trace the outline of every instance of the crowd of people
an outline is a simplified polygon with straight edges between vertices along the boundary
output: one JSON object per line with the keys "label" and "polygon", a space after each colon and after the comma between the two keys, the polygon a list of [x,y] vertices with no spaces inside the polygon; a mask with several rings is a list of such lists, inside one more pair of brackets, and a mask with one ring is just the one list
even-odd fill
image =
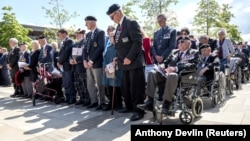
{"label": "crowd of people", "polygon": [[[108,26],[105,36],[105,31],[97,27],[97,19],[93,16],[87,16],[85,19],[85,24],[89,32],[79,29],[75,33],[76,37],[76,41],[70,38],[66,29],[61,29],[56,32],[61,42],[60,46],[56,42],[48,43],[44,35],[38,36],[36,40],[32,40],[30,44],[32,50],[27,49],[29,43],[19,43],[16,38],[9,38],[9,45],[11,49],[8,53],[7,48],[1,48],[0,53],[0,78],[1,86],[11,86],[13,83],[14,92],[11,96],[12,98],[21,97],[31,98],[35,92],[34,85],[39,78],[39,68],[46,63],[46,71],[54,75],[53,79],[57,81],[55,88],[62,99],[68,104],[72,104],[81,105],[98,110],[108,111],[112,108],[116,110],[120,113],[125,113],[132,112],[131,121],[135,121],[143,118],[146,110],[153,110],[155,92],[158,88],[158,100],[163,102],[163,110],[167,111],[178,84],[178,73],[183,69],[196,69],[199,76],[207,79],[211,79],[211,71],[214,67],[208,62],[212,62],[216,59],[208,59],[208,56],[218,56],[222,72],[228,59],[236,53],[234,52],[239,52],[249,57],[249,49],[247,42],[234,45],[228,37],[225,29],[218,30],[218,39],[213,39],[205,35],[201,35],[196,39],[190,32],[188,28],[184,27],[179,31],[167,25],[167,17],[163,14],[158,15],[156,19],[160,27],[154,34],[152,39],[149,38],[137,22],[126,17],[118,4],[113,4],[108,9],[106,14],[117,24],[117,28],[113,25]],[[163,68],[167,76],[165,76],[153,69],[146,74],[145,68],[154,64],[159,65],[164,64]],[[16,78],[18,73],[23,75],[23,81],[18,85]],[[59,72],[59,74],[53,74],[53,72]],[[184,60],[186,63],[179,63]],[[197,67],[200,63],[201,67]]]}

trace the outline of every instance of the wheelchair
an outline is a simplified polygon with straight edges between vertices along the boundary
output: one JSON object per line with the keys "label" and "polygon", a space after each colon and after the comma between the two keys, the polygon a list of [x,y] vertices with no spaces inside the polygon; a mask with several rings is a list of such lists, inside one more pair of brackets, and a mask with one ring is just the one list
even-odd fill
{"label": "wheelchair", "polygon": [[34,107],[36,104],[36,97],[39,96],[50,99],[52,99],[55,104],[60,104],[62,100],[62,97],[63,93],[61,89],[62,82],[61,78],[62,79],[60,75],[53,75],[53,73],[49,73],[47,70],[48,65],[50,65],[50,63],[42,63],[44,64],[39,64],[39,66],[37,69],[39,73],[39,77],[37,81],[34,83],[34,87],[35,91],[32,96],[32,103]]}
{"label": "wheelchair", "polygon": [[202,98],[208,98],[212,101],[211,102],[212,107],[214,107],[218,105],[223,105],[225,103],[226,97],[226,78],[225,74],[221,71],[220,70],[219,66],[215,66],[214,69],[214,79],[212,80],[207,81],[200,84],[200,92],[199,96]]}
{"label": "wheelchair", "polygon": [[203,111],[203,103],[202,99],[198,96],[197,95],[197,79],[198,77],[196,71],[184,71],[186,70],[179,72],[178,77],[179,77],[177,89],[176,88],[175,94],[170,106],[168,113],[162,113],[162,109],[161,105],[157,104],[154,105],[153,113],[154,119],[160,123],[161,126],[162,124],[163,118],[169,116],[170,116],[174,117],[178,110],[180,109],[181,111],[179,115],[179,118],[182,123],[186,124],[190,124],[193,122],[194,118],[196,118],[200,117],[200,116]]}
{"label": "wheelchair", "polygon": [[[230,77],[232,81],[233,85],[234,87],[235,85],[235,89],[238,90],[242,88],[241,82],[242,80],[242,71],[240,65],[239,66],[241,59],[238,57],[231,57],[230,60]],[[229,73],[228,70],[227,73]]]}

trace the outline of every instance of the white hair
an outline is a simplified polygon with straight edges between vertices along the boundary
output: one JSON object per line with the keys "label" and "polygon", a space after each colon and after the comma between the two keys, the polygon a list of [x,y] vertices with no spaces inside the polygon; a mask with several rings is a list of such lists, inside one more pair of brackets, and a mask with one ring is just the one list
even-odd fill
{"label": "white hair", "polygon": [[9,41],[10,42],[17,44],[18,44],[18,40],[15,38],[10,38]]}
{"label": "white hair", "polygon": [[221,28],[218,32],[217,35],[221,34],[219,33],[224,33],[225,36],[227,36],[227,32],[225,28]]}

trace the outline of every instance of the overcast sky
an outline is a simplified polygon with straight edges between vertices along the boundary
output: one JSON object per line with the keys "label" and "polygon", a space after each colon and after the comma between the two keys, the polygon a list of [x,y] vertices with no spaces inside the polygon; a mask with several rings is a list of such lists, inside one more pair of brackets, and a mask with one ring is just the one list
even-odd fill
{"label": "overcast sky", "polygon": [[[131,0],[89,0],[91,1],[85,0],[63,0],[63,4],[65,9],[66,9],[71,13],[76,11],[80,16],[71,20],[65,26],[75,25],[77,29],[78,28],[86,29],[84,19],[87,15],[91,15],[95,16],[98,20],[98,26],[105,30],[108,25],[114,23],[110,19],[106,14],[106,12],[109,6],[114,3],[118,3],[121,5],[126,3]],[[43,5],[48,8],[52,8],[48,4],[49,0],[0,0],[0,7],[7,6],[13,6],[13,11],[16,15],[18,21],[23,24],[29,24],[43,26],[50,26],[48,18],[45,18],[45,11],[41,9]],[[217,0],[219,4],[227,3],[232,7],[232,11],[236,17],[230,22],[237,25],[238,25],[240,30],[242,34],[243,39],[250,42],[250,17],[249,19],[250,11],[250,4],[249,0]],[[182,27],[187,27],[192,28],[192,24],[194,15],[197,8],[197,3],[201,0],[179,0],[178,4],[170,7],[170,9],[174,9],[177,14],[177,18],[179,23],[178,30]],[[140,9],[134,9],[138,12]],[[2,14],[2,10],[0,13]]]}

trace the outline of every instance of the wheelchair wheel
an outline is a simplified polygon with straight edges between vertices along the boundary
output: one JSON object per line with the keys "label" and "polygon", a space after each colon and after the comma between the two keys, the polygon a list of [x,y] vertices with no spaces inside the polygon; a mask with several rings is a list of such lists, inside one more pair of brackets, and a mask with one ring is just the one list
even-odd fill
{"label": "wheelchair wheel", "polygon": [[56,95],[54,97],[53,95],[53,100],[55,104],[60,104],[61,103],[61,99],[60,96]]}
{"label": "wheelchair wheel", "polygon": [[241,89],[241,80],[242,76],[241,72],[241,68],[239,68],[237,73],[236,80],[236,88],[237,90]]}
{"label": "wheelchair wheel", "polygon": [[229,88],[225,91],[228,91],[226,92],[228,95],[232,95],[233,93],[233,91],[234,87],[233,89],[234,85],[233,82],[234,84],[233,79],[232,81],[230,77],[227,77],[226,80],[226,86]]}
{"label": "wheelchair wheel", "polygon": [[213,108],[218,104],[218,100],[217,95],[214,95],[212,98],[211,103]]}
{"label": "wheelchair wheel", "polygon": [[185,124],[191,124],[193,122],[194,118],[192,113],[188,111],[182,111],[179,116],[180,121]]}
{"label": "wheelchair wheel", "polygon": [[226,89],[225,85],[226,83],[225,76],[223,72],[220,72],[219,80],[219,84],[218,97],[218,103],[223,103],[225,101],[226,97]]}
{"label": "wheelchair wheel", "polygon": [[192,109],[191,107],[192,111],[192,112],[195,118],[200,117],[200,116],[203,111],[203,103],[202,99],[198,97],[199,98],[195,98],[192,102]]}
{"label": "wheelchair wheel", "polygon": [[32,96],[32,102],[33,106],[36,106],[36,101],[35,103],[36,97],[36,95],[34,93]]}

